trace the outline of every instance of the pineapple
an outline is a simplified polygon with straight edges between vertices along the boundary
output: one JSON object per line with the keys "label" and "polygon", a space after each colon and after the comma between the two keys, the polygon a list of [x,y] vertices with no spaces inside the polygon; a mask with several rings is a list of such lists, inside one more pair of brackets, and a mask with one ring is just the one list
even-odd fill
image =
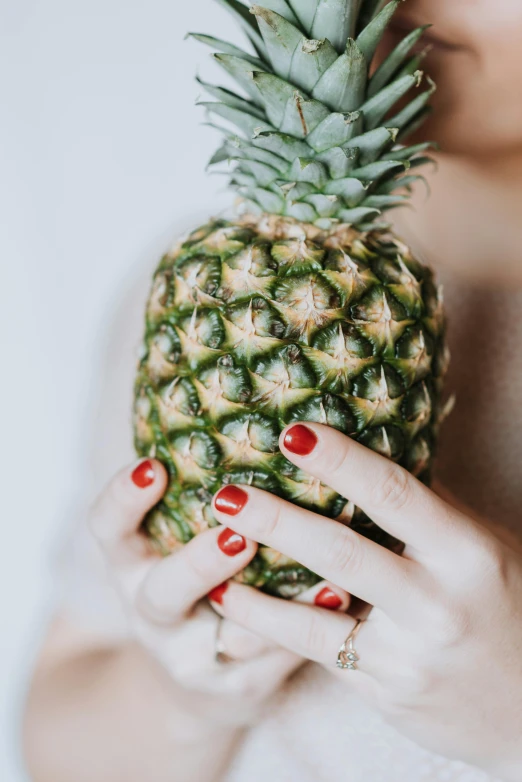
{"label": "pineapple", "polygon": [[[243,26],[250,43],[250,52],[204,34],[193,36],[216,50],[215,59],[238,84],[241,92],[200,82],[213,99],[203,104],[218,124],[225,141],[211,162],[232,166],[231,184],[242,197],[235,219],[213,219],[165,254],[156,272],[146,315],[146,336],[136,384],[135,437],[138,455],[160,458],[169,471],[170,483],[163,501],[145,518],[144,529],[158,550],[166,555],[216,523],[211,508],[212,495],[225,483],[254,485],[346,525],[396,551],[401,546],[348,500],[290,464],[277,448],[280,431],[291,422],[319,422],[333,427],[401,465],[429,484],[441,413],[442,384],[448,362],[442,297],[431,271],[420,263],[379,215],[405,203],[429,144],[404,145],[405,138],[425,119],[434,85],[418,69],[423,55],[414,52],[425,28],[413,31],[377,66],[375,53],[399,0],[269,0],[249,8],[238,0],[219,0]],[[315,584],[319,577],[281,553],[264,546],[239,579],[279,597],[292,598]]]}

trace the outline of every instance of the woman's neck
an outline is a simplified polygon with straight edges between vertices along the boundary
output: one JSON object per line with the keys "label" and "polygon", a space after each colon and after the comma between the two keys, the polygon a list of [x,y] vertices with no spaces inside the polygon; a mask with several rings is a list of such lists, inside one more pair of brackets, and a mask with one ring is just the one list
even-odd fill
{"label": "woman's neck", "polygon": [[412,209],[399,209],[394,215],[396,229],[420,256],[429,264],[442,269],[447,268],[469,283],[499,287],[513,286],[522,287],[522,159],[493,161],[469,161],[450,156],[438,155],[438,172],[426,171],[431,187],[431,196],[427,197],[425,186],[420,181],[415,187]]}

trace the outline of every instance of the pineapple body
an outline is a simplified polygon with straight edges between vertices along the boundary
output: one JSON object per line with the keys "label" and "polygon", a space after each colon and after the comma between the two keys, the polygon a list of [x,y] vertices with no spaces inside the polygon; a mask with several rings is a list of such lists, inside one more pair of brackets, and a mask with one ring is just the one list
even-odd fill
{"label": "pineapple body", "polygon": [[[289,218],[264,215],[232,221],[217,220],[197,230],[163,258],[156,272],[147,311],[145,346],[136,384],[135,425],[136,449],[141,456],[155,456],[166,465],[171,480],[164,499],[147,517],[143,526],[158,550],[166,555],[215,523],[211,505],[212,496],[224,483],[250,484],[348,525],[360,533],[394,550],[401,546],[347,500],[293,466],[279,451],[278,442],[282,428],[295,421],[312,421],[330,425],[398,463],[428,484],[430,478],[441,411],[442,384],[447,364],[444,310],[431,271],[414,259],[407,247],[386,229],[363,230],[343,225],[327,230]],[[282,597],[291,598],[315,584],[320,578],[289,558],[263,546],[240,580]]]}

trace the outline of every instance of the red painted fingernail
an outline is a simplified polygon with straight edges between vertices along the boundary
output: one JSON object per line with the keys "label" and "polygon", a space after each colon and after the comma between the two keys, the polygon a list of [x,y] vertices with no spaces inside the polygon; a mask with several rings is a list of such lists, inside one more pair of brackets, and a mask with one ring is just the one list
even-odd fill
{"label": "red painted fingernail", "polygon": [[237,533],[230,529],[227,528],[222,531],[218,538],[218,545],[222,552],[231,557],[238,555],[246,549],[246,539]]}
{"label": "red painted fingernail", "polygon": [[228,588],[228,582],[226,582],[214,588],[208,595],[209,600],[212,602],[219,603],[217,604],[222,605],[224,595]]}
{"label": "red painted fingernail", "polygon": [[150,459],[142,462],[136,467],[132,473],[131,478],[134,484],[139,488],[143,489],[149,487],[155,481],[155,474],[153,465]]}
{"label": "red painted fingernail", "polygon": [[332,589],[325,587],[315,596],[315,605],[319,607],[331,610],[338,610],[342,604],[342,599]]}
{"label": "red painted fingernail", "polygon": [[299,424],[294,426],[285,433],[284,440],[284,446],[292,453],[301,456],[307,456],[311,454],[317,445],[318,439],[315,433],[307,427]]}
{"label": "red painted fingernail", "polygon": [[242,489],[236,486],[226,486],[217,493],[215,500],[215,506],[217,510],[231,516],[236,516],[244,507],[248,500],[248,494]]}

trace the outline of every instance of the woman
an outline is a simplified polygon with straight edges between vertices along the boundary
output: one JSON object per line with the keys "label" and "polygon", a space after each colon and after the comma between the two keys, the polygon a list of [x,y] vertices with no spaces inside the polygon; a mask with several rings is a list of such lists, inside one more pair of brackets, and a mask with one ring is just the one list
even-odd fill
{"label": "woman", "polygon": [[[439,475],[443,490],[435,495],[394,465],[337,432],[318,425],[293,426],[283,432],[280,446],[289,460],[352,499],[385,529],[408,543],[403,559],[375,546],[344,527],[302,511],[254,488],[226,487],[213,499],[216,516],[224,526],[205,532],[179,552],[161,562],[147,554],[136,532],[144,515],[163,494],[167,476],[159,463],[149,460],[122,471],[95,503],[88,526],[101,545],[109,573],[87,562],[88,543],[80,542],[75,568],[83,584],[81,598],[68,596],[47,640],[29,698],[26,723],[27,758],[35,782],[143,780],[256,782],[272,774],[276,780],[315,782],[343,777],[358,782],[513,781],[522,779],[522,549],[511,534],[522,531],[520,472],[522,461],[520,426],[522,319],[522,223],[522,62],[518,44],[522,33],[522,8],[518,0],[438,0],[410,0],[397,18],[395,32],[433,21],[429,67],[441,89],[436,120],[422,134],[440,139],[444,150],[429,202],[421,190],[415,194],[415,211],[398,216],[398,228],[447,283],[455,363],[450,383],[460,401],[442,442]],[[278,601],[230,581],[254,556],[258,542],[275,546],[328,579],[294,603]],[[347,612],[352,594],[375,607],[364,624]],[[124,611],[112,609],[111,581],[118,587]],[[86,604],[94,600],[94,619],[87,620]]]}

